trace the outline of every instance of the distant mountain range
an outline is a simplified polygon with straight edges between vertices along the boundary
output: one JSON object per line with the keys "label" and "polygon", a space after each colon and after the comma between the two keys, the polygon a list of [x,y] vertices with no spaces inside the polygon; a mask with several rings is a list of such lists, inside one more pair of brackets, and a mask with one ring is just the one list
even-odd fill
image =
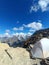
{"label": "distant mountain range", "polygon": [[31,44],[34,44],[42,38],[46,37],[49,38],[49,28],[45,29],[42,29],[37,31],[32,35],[28,34],[26,35],[20,34],[22,35],[14,35],[10,37],[6,36],[2,37],[0,37],[0,41],[3,43],[6,43],[10,45],[8,46],[14,47],[18,47],[16,46],[23,47],[27,47]]}
{"label": "distant mountain range", "polygon": [[6,37],[8,36],[0,37],[0,39],[1,43],[5,43],[9,44],[9,46],[13,47],[17,47],[18,46],[23,47],[23,45],[28,38],[30,38],[31,35],[24,35],[26,36],[22,35],[16,35],[18,36],[13,35],[12,37]]}

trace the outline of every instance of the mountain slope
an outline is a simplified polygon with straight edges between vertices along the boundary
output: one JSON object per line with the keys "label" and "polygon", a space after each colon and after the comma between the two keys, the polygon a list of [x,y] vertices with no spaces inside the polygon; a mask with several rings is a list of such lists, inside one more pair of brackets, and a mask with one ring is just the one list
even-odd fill
{"label": "mountain slope", "polygon": [[33,35],[30,35],[32,36],[28,39],[27,40],[24,45],[24,47],[27,47],[31,44],[36,44],[34,43],[40,40],[40,39],[45,37],[49,38],[49,28],[45,29],[44,29],[36,31]]}

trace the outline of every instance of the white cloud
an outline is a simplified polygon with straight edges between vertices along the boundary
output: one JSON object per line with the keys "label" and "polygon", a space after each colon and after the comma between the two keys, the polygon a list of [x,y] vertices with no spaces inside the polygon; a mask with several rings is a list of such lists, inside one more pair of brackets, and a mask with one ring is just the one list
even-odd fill
{"label": "white cloud", "polygon": [[16,36],[20,35],[18,36],[25,36],[27,34],[22,32],[18,33],[17,31],[17,33],[13,33],[12,35]]}
{"label": "white cloud", "polygon": [[33,34],[30,32],[28,32],[27,35],[30,36]]}
{"label": "white cloud", "polygon": [[29,32],[27,33],[19,32],[21,33],[13,33],[12,35],[18,36],[18,35],[22,36],[31,35],[33,34]]}
{"label": "white cloud", "polygon": [[24,27],[20,27],[17,29],[22,30],[24,29]]}
{"label": "white cloud", "polygon": [[33,29],[36,30],[42,29],[42,23],[40,22],[34,22],[30,23],[26,25],[24,23],[24,26],[32,29],[33,31]]}
{"label": "white cloud", "polygon": [[11,37],[9,33],[5,33],[4,32],[3,37]]}
{"label": "white cloud", "polygon": [[37,12],[39,8],[39,6],[37,5],[33,5],[35,6],[31,6],[30,9],[30,13],[33,11]]}
{"label": "white cloud", "polygon": [[26,33],[20,32],[19,35],[23,35],[22,36],[26,35]]}
{"label": "white cloud", "polygon": [[12,36],[18,36],[20,34],[18,33],[13,33]]}
{"label": "white cloud", "polygon": [[18,30],[18,28],[14,27],[13,29],[14,31]]}
{"label": "white cloud", "polygon": [[11,31],[8,29],[4,32],[9,33]]}
{"label": "white cloud", "polygon": [[49,0],[39,0],[36,6],[35,2],[32,7],[31,5],[30,12],[35,11],[35,12],[39,10],[40,8],[42,11],[43,12],[49,10]]}
{"label": "white cloud", "polygon": [[37,31],[31,28],[29,31],[32,32],[34,32]]}
{"label": "white cloud", "polygon": [[39,0],[38,5],[39,3],[39,5],[42,10],[43,11],[47,11],[49,7],[48,8],[49,2],[49,0]]}
{"label": "white cloud", "polygon": [[9,34],[10,33],[6,33],[4,34],[8,36]]}
{"label": "white cloud", "polygon": [[19,32],[11,34],[8,33],[0,34],[0,37],[11,37],[15,36],[19,38],[20,40],[22,36],[25,40],[27,35],[27,37],[32,35],[33,34],[29,32],[27,33],[20,32],[18,33]]}
{"label": "white cloud", "polygon": [[19,30],[23,30],[24,28],[25,27],[20,27],[18,28],[14,27],[13,30],[15,31]]}

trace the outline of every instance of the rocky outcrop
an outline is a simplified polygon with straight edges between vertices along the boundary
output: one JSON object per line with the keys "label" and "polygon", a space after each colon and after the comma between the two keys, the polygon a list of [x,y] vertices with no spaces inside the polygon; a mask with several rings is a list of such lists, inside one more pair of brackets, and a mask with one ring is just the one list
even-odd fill
{"label": "rocky outcrop", "polygon": [[26,49],[18,47],[16,48],[9,47],[8,45],[4,43],[2,45],[0,42],[0,65],[33,65],[35,61],[31,59],[30,58],[29,52],[27,51],[26,50]]}

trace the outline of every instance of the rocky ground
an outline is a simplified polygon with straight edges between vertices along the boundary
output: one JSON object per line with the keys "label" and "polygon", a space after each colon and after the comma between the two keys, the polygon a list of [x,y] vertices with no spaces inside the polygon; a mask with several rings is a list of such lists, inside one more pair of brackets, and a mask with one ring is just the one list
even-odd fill
{"label": "rocky ground", "polygon": [[8,45],[3,43],[2,45],[0,42],[0,65],[32,65],[37,62],[34,61],[36,60],[30,59],[30,56],[28,51],[26,51],[26,49],[18,47],[16,48],[9,47]]}

